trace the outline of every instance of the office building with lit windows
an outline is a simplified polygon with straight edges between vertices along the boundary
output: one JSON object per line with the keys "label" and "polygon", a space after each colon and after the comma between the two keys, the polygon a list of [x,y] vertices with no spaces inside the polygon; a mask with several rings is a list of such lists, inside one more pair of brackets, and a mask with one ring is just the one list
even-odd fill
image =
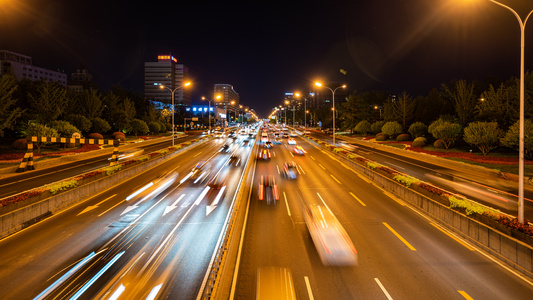
{"label": "office building with lit windows", "polygon": [[57,82],[65,88],[67,85],[67,76],[64,72],[54,71],[32,65],[32,57],[5,50],[0,50],[0,75],[13,74],[17,80],[28,79],[32,81]]}
{"label": "office building with lit windows", "polygon": [[182,87],[189,77],[189,70],[185,65],[179,64],[177,59],[171,55],[158,55],[158,62],[145,62],[144,75],[144,91],[145,97],[149,100],[162,103],[163,104],[172,104],[172,98],[171,91],[165,88],[159,87],[162,85],[176,91],[174,93],[174,101],[176,106],[191,106],[191,93],[189,88],[180,88],[176,90],[175,89],[179,87]]}

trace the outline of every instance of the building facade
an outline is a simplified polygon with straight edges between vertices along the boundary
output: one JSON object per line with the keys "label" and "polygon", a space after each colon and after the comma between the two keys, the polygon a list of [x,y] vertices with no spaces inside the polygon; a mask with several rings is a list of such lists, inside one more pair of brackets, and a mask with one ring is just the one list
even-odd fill
{"label": "building facade", "polygon": [[28,56],[5,50],[0,50],[0,75],[9,74],[13,74],[19,82],[21,79],[28,79],[32,81],[57,82],[65,88],[67,85],[67,75],[62,72],[50,70],[32,65],[32,58]]}
{"label": "building facade", "polygon": [[228,120],[232,120],[228,118],[231,115],[235,116],[235,115],[239,109],[239,95],[234,89],[232,85],[228,84],[214,84],[214,95],[220,95],[222,96],[221,100],[215,102],[215,106],[218,107],[223,108],[226,113],[227,111],[226,117]]}
{"label": "building facade", "polygon": [[[171,55],[158,55],[158,62],[145,62],[144,75],[144,93],[146,98],[152,101],[160,102],[163,104],[172,104],[172,93],[167,88],[174,91],[174,102],[176,106],[191,106],[191,93],[189,88],[177,88],[179,87],[183,87],[188,80],[189,76],[189,70],[185,65],[179,64],[176,58]],[[162,84],[166,88],[161,88]]]}

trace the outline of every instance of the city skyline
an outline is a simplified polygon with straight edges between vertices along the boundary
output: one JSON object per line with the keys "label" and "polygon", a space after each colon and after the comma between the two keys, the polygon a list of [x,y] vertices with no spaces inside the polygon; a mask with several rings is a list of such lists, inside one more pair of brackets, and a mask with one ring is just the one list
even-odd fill
{"label": "city skyline", "polygon": [[[160,54],[171,54],[190,68],[193,102],[200,102],[200,96],[212,97],[214,83],[232,84],[239,93],[242,103],[255,109],[265,117],[275,105],[281,104],[285,92],[310,90],[314,80],[347,83],[349,91],[385,90],[397,93],[404,91],[414,96],[427,95],[428,91],[454,79],[481,80],[491,77],[506,79],[519,74],[519,32],[516,19],[511,13],[487,0],[438,0],[429,2],[420,0],[400,1],[338,1],[326,6],[317,1],[292,3],[279,6],[256,3],[190,3],[177,6],[163,6],[121,2],[109,3],[100,2],[80,3],[35,0],[32,4],[4,4],[0,11],[0,48],[33,57],[34,65],[71,74],[82,65],[93,75],[93,79],[103,90],[119,83],[129,89],[143,91],[143,64]],[[531,70],[533,61],[528,55],[533,44],[531,30],[526,25],[526,70]],[[518,0],[500,1],[518,10],[532,8],[533,4]]]}

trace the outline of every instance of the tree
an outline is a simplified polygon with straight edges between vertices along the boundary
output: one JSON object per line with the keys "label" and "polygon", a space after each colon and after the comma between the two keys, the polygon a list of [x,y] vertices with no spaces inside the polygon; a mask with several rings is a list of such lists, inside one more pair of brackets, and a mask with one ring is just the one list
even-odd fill
{"label": "tree", "polygon": [[494,121],[506,128],[516,121],[518,116],[518,109],[519,105],[518,100],[515,96],[515,89],[501,84],[499,88],[496,91],[494,87],[491,83],[488,90],[482,93],[481,98],[476,107],[477,116],[479,120]]}
{"label": "tree", "polygon": [[[63,137],[71,137],[73,133],[79,132],[79,129],[74,126],[68,122],[60,120],[56,120],[49,123],[48,126],[53,129],[57,131],[58,134]],[[67,144],[68,143],[64,143],[64,148],[66,148]]]}
{"label": "tree", "polygon": [[137,138],[138,133],[144,133],[149,131],[150,130],[148,126],[145,121],[138,119],[133,119],[131,123],[132,132],[134,133]]}
{"label": "tree", "polygon": [[399,97],[397,101],[393,102],[392,101],[394,113],[401,120],[402,124],[402,128],[405,129],[409,121],[414,118],[414,113],[416,106],[416,102],[404,91]]}
{"label": "tree", "polygon": [[150,121],[149,123],[148,121],[148,127],[150,131],[153,134],[157,133],[161,131],[161,126],[158,122],[154,121]]}
{"label": "tree", "polygon": [[499,142],[499,138],[501,134],[499,127],[497,122],[471,122],[464,130],[464,141],[473,146],[477,147],[481,151],[484,156],[489,152],[497,147]]}
{"label": "tree", "polygon": [[107,121],[101,118],[96,117],[98,118],[94,118],[90,121],[92,122],[92,126],[91,128],[92,132],[99,133],[103,134],[107,132],[111,129],[111,127]]}
{"label": "tree", "polygon": [[17,100],[12,97],[14,92],[17,88],[17,85],[15,77],[11,75],[5,75],[0,78],[0,137],[4,137],[4,129],[10,129],[14,124],[17,118],[20,117],[23,112],[21,108],[17,107],[13,108],[12,106],[16,104]]}
{"label": "tree", "polygon": [[28,96],[30,101],[31,109],[35,114],[36,118],[40,123],[45,124],[57,119],[64,111],[68,104],[69,100],[66,96],[66,89],[55,82],[41,82],[38,86],[37,95],[29,94]]}
{"label": "tree", "polygon": [[340,118],[343,122],[343,127],[351,129],[355,127],[358,122],[359,121],[368,119],[370,116],[370,107],[366,103],[362,96],[358,94],[355,90],[350,96],[346,98],[346,102],[341,103],[339,113],[340,111]]}
{"label": "tree", "polygon": [[462,130],[461,126],[459,124],[446,121],[440,118],[433,122],[428,128],[428,132],[432,134],[435,139],[442,139],[443,142],[446,149],[450,149],[449,148],[461,134]]}
{"label": "tree", "polygon": [[[29,136],[35,136],[39,138],[44,137],[59,137],[59,135],[57,131],[45,125],[37,123],[30,123],[27,129],[26,130],[26,134]],[[46,143],[38,141],[39,142],[34,142],[34,144],[37,148],[38,149],[37,153],[40,153],[41,149],[41,147],[49,143]]]}
{"label": "tree", "polygon": [[80,95],[77,102],[78,108],[78,112],[83,115],[90,119],[95,118],[101,116],[104,108],[102,97],[98,90],[91,88],[88,90],[84,90]]}
{"label": "tree", "polygon": [[388,122],[383,125],[382,129],[382,133],[383,133],[391,137],[397,136],[398,134],[402,133],[402,126],[396,121],[392,121],[394,122]]}
{"label": "tree", "polygon": [[[525,119],[524,124],[524,155],[533,160],[533,120],[529,119]],[[511,126],[504,136],[500,140],[501,144],[512,149],[518,149],[519,145],[519,120]]]}
{"label": "tree", "polygon": [[380,133],[382,130],[383,125],[385,124],[384,121],[377,121],[371,124],[370,131],[375,134]]}
{"label": "tree", "polygon": [[470,120],[474,113],[477,101],[473,94],[474,88],[474,84],[467,84],[465,80],[458,80],[453,87],[448,86],[444,85],[444,88],[448,95],[454,100],[455,104],[455,110],[458,117],[460,123],[464,125]]}
{"label": "tree", "polygon": [[411,124],[408,130],[408,131],[415,140],[417,137],[424,136],[427,132],[427,128],[428,128],[424,123],[420,122],[416,122],[412,124]]}
{"label": "tree", "polygon": [[64,119],[67,121],[71,124],[75,126],[77,128],[82,132],[87,133],[89,132],[92,126],[92,122],[86,117],[82,115],[78,114],[70,114]]}
{"label": "tree", "polygon": [[364,136],[366,136],[368,132],[369,132],[371,128],[371,124],[366,120],[362,120],[364,121],[359,122],[354,129],[354,131],[355,131],[362,134]]}
{"label": "tree", "polygon": [[116,126],[119,131],[127,131],[131,130],[131,120],[133,120],[135,116],[136,112],[136,110],[134,104],[130,99],[126,98],[119,105],[119,113],[116,117],[118,118],[115,121]]}

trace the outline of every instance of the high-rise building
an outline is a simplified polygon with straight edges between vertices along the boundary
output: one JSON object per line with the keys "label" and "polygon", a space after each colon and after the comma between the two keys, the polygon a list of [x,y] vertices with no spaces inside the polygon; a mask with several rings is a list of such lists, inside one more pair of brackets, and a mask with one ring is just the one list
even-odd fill
{"label": "high-rise building", "polygon": [[[239,106],[239,95],[234,89],[232,85],[228,84],[214,84],[214,95],[220,95],[222,96],[221,100],[215,102],[215,105],[224,109],[227,113],[229,115],[235,116]],[[230,120],[232,119],[227,118]]]}
{"label": "high-rise building", "polygon": [[96,84],[92,81],[92,74],[88,73],[87,69],[85,69],[83,65],[78,69],[77,69],[75,73],[71,73],[71,79],[72,80],[68,81],[67,87],[72,90],[79,93],[90,88],[97,88]]}
{"label": "high-rise building", "polygon": [[34,81],[57,82],[63,86],[67,87],[67,75],[62,72],[49,70],[41,67],[33,66],[31,57],[6,50],[0,50],[0,75],[9,74],[13,74],[17,80],[27,79]]}
{"label": "high-rise building", "polygon": [[161,84],[174,91],[174,102],[176,106],[191,106],[191,93],[189,88],[183,88],[175,89],[179,87],[182,87],[189,77],[189,71],[187,67],[182,64],[178,64],[177,59],[171,55],[158,55],[158,62],[145,62],[144,80],[145,90],[145,97],[150,100],[160,102],[164,104],[172,104],[172,98],[171,91],[165,88],[160,88]]}

